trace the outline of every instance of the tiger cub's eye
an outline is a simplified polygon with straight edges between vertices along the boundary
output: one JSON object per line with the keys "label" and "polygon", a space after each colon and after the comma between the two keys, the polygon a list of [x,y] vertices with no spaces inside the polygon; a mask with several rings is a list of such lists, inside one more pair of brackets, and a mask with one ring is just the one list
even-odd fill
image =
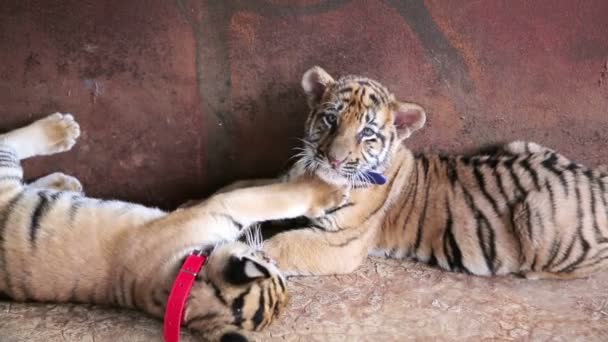
{"label": "tiger cub's eye", "polygon": [[362,136],[366,137],[370,137],[374,135],[376,135],[375,134],[374,130],[368,127],[364,128],[362,132],[361,131]]}
{"label": "tiger cub's eye", "polygon": [[335,124],[337,120],[337,116],[336,115],[331,113],[328,113],[324,115],[324,119],[327,124],[331,125]]}

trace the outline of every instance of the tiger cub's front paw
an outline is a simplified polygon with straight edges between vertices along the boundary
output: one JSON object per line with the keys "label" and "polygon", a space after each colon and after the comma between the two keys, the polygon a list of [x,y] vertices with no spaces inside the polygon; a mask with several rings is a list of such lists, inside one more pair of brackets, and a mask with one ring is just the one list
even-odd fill
{"label": "tiger cub's front paw", "polygon": [[309,211],[306,216],[310,218],[316,218],[324,216],[331,213],[342,206],[348,203],[350,189],[346,187],[339,187],[332,185],[321,183],[315,190],[313,201]]}

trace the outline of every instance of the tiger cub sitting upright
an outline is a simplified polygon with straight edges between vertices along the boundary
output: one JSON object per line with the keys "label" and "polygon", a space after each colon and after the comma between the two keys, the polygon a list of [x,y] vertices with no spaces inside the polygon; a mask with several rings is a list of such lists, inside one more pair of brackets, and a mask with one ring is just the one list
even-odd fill
{"label": "tiger cub sitting upright", "polygon": [[185,258],[196,249],[208,254],[207,263],[197,276],[184,310],[182,324],[200,333],[209,340],[245,340],[241,330],[258,330],[268,325],[288,302],[285,279],[275,265],[262,251],[235,240],[254,222],[305,215],[315,217],[344,202],[345,191],[310,177],[303,177],[293,182],[227,192],[212,197],[198,205],[168,213],[157,209],[120,201],[107,201],[84,197],[80,183],[74,178],[57,172],[25,185],[20,160],[39,155],[47,155],[69,150],[75,143],[80,131],[72,116],[56,113],[23,128],[0,135],[0,293],[18,301],[77,302],[113,305],[137,309],[159,318],[163,316],[171,287]]}
{"label": "tiger cub sitting upright", "polygon": [[315,66],[304,74],[302,85],[308,97],[311,110],[306,124],[303,153],[289,174],[298,175],[308,169],[332,184],[346,184],[353,187],[348,205],[328,216],[312,221],[301,229],[280,233],[266,242],[264,250],[279,262],[279,266],[286,274],[330,274],[351,272],[359,266],[368,254],[396,258],[411,258],[439,266],[443,269],[487,276],[517,273],[529,278],[551,278],[566,279],[586,276],[608,265],[608,175],[605,169],[593,169],[574,163],[559,153],[534,143],[514,142],[495,152],[471,157],[427,154],[414,155],[401,143],[425,124],[425,111],[417,104],[400,102],[381,84],[368,78],[350,75],[335,80],[321,68]]}

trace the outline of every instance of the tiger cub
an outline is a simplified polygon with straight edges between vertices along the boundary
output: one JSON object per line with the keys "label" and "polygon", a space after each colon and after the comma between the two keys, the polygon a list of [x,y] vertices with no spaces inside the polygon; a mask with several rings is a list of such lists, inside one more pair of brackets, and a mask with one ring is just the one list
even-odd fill
{"label": "tiger cub", "polygon": [[198,205],[169,213],[126,202],[101,200],[85,197],[78,179],[57,172],[25,185],[20,160],[39,155],[48,155],[69,150],[75,143],[81,131],[72,116],[56,113],[23,128],[0,135],[0,294],[18,301],[76,302],[102,304],[137,309],[162,319],[171,286],[186,256],[196,249],[209,253],[208,261],[197,277],[185,309],[183,324],[211,340],[246,340],[241,330],[258,330],[268,325],[286,305],[288,299],[284,277],[271,260],[263,252],[235,240],[254,222],[304,215],[315,217],[344,201],[345,192],[311,177],[304,177],[293,182],[226,192],[212,197]]}
{"label": "tiger cub", "polygon": [[279,262],[279,267],[288,275],[349,273],[359,266],[367,255],[414,259],[436,265],[444,269],[482,276],[520,274],[528,278],[549,278],[566,279],[584,277],[608,265],[608,174],[605,169],[592,169],[573,162],[557,152],[534,143],[514,142],[495,152],[469,157],[426,154],[414,155],[401,143],[425,124],[426,116],[422,107],[416,104],[398,101],[382,84],[368,78],[350,75],[335,80],[321,68],[315,67],[305,73],[302,82],[311,110],[306,124],[303,151],[290,174],[297,175],[308,169],[330,183],[351,185],[350,203],[327,217],[312,220],[301,229],[280,233],[265,243],[264,250]]}

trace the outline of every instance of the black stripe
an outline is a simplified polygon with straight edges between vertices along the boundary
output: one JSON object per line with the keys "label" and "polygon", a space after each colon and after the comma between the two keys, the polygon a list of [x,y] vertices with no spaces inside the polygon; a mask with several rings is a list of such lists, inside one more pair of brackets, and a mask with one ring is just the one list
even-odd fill
{"label": "black stripe", "polygon": [[14,148],[8,145],[4,144],[0,144],[0,155],[7,156],[16,156],[16,152]]}
{"label": "black stripe", "polygon": [[537,257],[536,249],[534,249],[534,255],[533,260],[530,267],[531,270],[535,270],[536,269]]}
{"label": "black stripe", "polygon": [[325,215],[330,215],[342,209],[353,206],[356,204],[353,202],[348,202],[350,203],[345,203],[345,204],[335,208],[329,209],[325,211]]}
{"label": "black stripe", "polygon": [[498,166],[494,168],[493,167],[492,172],[496,183],[500,193],[507,206],[511,211],[512,209],[512,204],[510,199],[505,189],[504,184],[501,173],[498,167]]}
{"label": "black stripe", "polygon": [[496,201],[489,193],[486,187],[486,183],[485,178],[480,169],[479,170],[480,165],[476,162],[473,167],[473,172],[478,185],[481,192],[484,197],[491,205],[493,209],[497,216],[500,216],[500,212]]}
{"label": "black stripe", "polygon": [[578,265],[580,266],[576,269],[580,271],[584,269],[584,268],[588,268],[593,267],[601,263],[607,259],[608,259],[608,256],[603,256],[603,257],[593,260],[592,262],[580,265]]}
{"label": "black stripe", "polygon": [[17,159],[13,157],[4,157],[0,156],[0,163],[4,163],[17,165],[17,167],[19,163]]}
{"label": "black stripe", "polygon": [[452,271],[454,270],[454,264],[453,257],[450,252],[450,248],[448,238],[448,230],[450,230],[453,223],[450,209],[449,208],[449,204],[446,196],[445,204],[447,213],[446,214],[446,223],[444,228],[443,239],[443,249],[444,255],[448,264],[449,270]]}
{"label": "black stripe", "polygon": [[551,267],[556,258],[561,247],[561,238],[560,240],[558,236],[557,239],[554,239],[550,250],[550,255],[548,261],[542,266],[542,270],[544,271]]}
{"label": "black stripe", "polygon": [[458,181],[459,181],[457,169],[457,159],[451,158],[450,157],[447,161],[446,167],[448,178],[449,179],[452,186],[453,189],[455,185]]}
{"label": "black stripe", "polygon": [[227,301],[223,296],[220,289],[216,284],[211,281],[209,281],[209,283],[212,287],[213,288],[215,297],[219,300],[222,304],[227,305]]}
{"label": "black stripe", "polygon": [[448,219],[446,223],[444,238],[446,239],[450,249],[452,251],[451,264],[451,270],[456,271],[460,271],[468,274],[472,273],[464,266],[462,258],[462,253],[460,249],[457,241],[452,231],[453,225],[453,220],[451,211],[448,206]]}
{"label": "black stripe", "polygon": [[370,100],[371,99],[375,106],[378,106],[380,104],[379,100],[375,94],[371,93],[369,96]]}
{"label": "black stripe", "polygon": [[362,98],[364,98],[366,93],[366,88],[364,87],[359,87],[359,94],[358,96]]}
{"label": "black stripe", "polygon": [[527,192],[523,187],[518,176],[516,174],[513,168],[514,162],[517,157],[512,157],[504,162],[505,167],[506,167],[509,172],[509,174],[513,183],[517,189],[520,195],[520,197],[524,197],[527,193]]}
{"label": "black stripe", "polygon": [[0,162],[0,168],[7,168],[16,169],[20,169],[20,167],[19,163],[11,162]]}
{"label": "black stripe", "polygon": [[271,278],[272,290],[269,284],[266,289],[266,293],[268,301],[268,306],[270,314],[272,315],[274,308],[278,301],[275,301],[274,298],[273,293],[276,293],[276,285],[274,277],[272,280]]}
{"label": "black stripe", "polygon": [[[541,216],[539,212],[535,210],[534,214],[537,222],[538,228],[540,232],[539,236],[542,237],[545,235],[545,225]],[[534,254],[534,256],[530,269],[535,271],[537,270],[538,254],[539,250],[535,248],[533,248]],[[531,214],[529,210],[529,215]],[[528,207],[529,209],[529,204]]]}
{"label": "black stripe", "polygon": [[426,216],[429,199],[430,183],[430,178],[428,175],[429,163],[427,159],[423,155],[422,160],[423,167],[425,170],[425,177],[424,184],[426,187],[424,202],[424,205],[421,214],[418,219],[418,224],[416,232],[415,241],[414,247],[412,252],[415,256],[422,242],[423,228],[426,221]]}
{"label": "black stripe", "polygon": [[201,322],[207,321],[215,319],[219,317],[219,314],[216,312],[210,312],[203,314],[194,316],[186,321],[185,324],[188,328],[192,328],[191,325],[193,325],[197,324]]}
{"label": "black stripe", "polygon": [[[557,262],[556,266],[558,266],[570,258],[573,248],[578,238],[582,238],[582,224],[583,214],[580,195],[580,191],[578,187],[579,186],[578,182],[578,178],[575,178],[575,191],[577,207],[577,233],[573,236],[571,241],[566,250],[566,252],[562,258]],[[583,240],[585,244],[584,238],[581,242],[582,247],[583,245]]]}
{"label": "black stripe", "polygon": [[429,266],[436,267],[438,264],[434,251],[432,245],[431,247],[431,251],[429,259],[427,262]]}
{"label": "black stripe", "polygon": [[555,262],[555,264],[551,266],[558,266],[570,258],[575,242],[576,244],[577,239],[577,235],[573,235],[573,236],[568,246],[565,251],[565,252],[559,260]]}
{"label": "black stripe", "polygon": [[70,223],[73,223],[77,214],[78,211],[83,207],[84,203],[84,201],[81,195],[75,194],[70,200],[70,207],[68,210]]}
{"label": "black stripe", "polygon": [[580,184],[577,177],[575,180],[576,181],[575,188],[575,192],[577,204],[577,232],[580,243],[582,250],[582,252],[577,259],[573,262],[567,265],[562,267],[558,272],[571,272],[575,270],[577,266],[585,260],[587,256],[590,249],[590,245],[584,237],[583,230],[583,225],[584,213],[581,200],[580,189],[579,190]]}
{"label": "black stripe", "polygon": [[9,296],[12,287],[11,282],[11,278],[9,275],[7,256],[8,252],[5,246],[6,244],[6,237],[5,232],[7,229],[7,225],[10,221],[11,215],[18,203],[24,196],[24,192],[23,191],[11,198],[0,213],[0,274],[4,274],[4,282],[6,286],[6,291],[9,291]]}
{"label": "black stripe", "polygon": [[425,181],[428,175],[429,165],[429,161],[427,157],[423,154],[422,154],[417,157],[419,158],[422,163],[423,168],[425,177]]}
{"label": "black stripe", "polygon": [[[411,206],[403,222],[403,231],[405,231],[408,225],[409,218],[411,214],[416,206],[416,200],[418,192],[418,183],[419,185],[418,178],[418,174],[419,174],[417,162],[415,165],[414,163],[415,176],[415,180],[411,185],[412,191],[414,192],[413,197],[411,202]],[[408,202],[409,196],[407,196],[404,201],[404,203],[400,211],[403,210]],[[410,177],[411,179],[411,174]]]}
{"label": "black stripe", "polygon": [[50,195],[44,191],[38,193],[39,199],[38,203],[34,210],[31,220],[30,227],[30,241],[33,247],[36,248],[36,243],[37,233],[40,228],[40,223],[44,216],[52,207],[56,201],[62,193],[60,192],[54,193]]}
{"label": "black stripe", "polygon": [[540,163],[543,167],[557,176],[563,188],[566,195],[567,197],[569,193],[569,191],[568,184],[565,178],[563,171],[559,170],[554,166],[556,166],[558,161],[557,159],[557,155],[554,153],[550,153],[550,156],[542,162]]}
{"label": "black stripe", "polygon": [[252,318],[253,326],[253,330],[257,330],[257,329],[263,321],[264,319],[265,304],[264,291],[260,288],[258,307]]}
{"label": "black stripe", "polygon": [[530,174],[536,189],[540,191],[540,184],[538,174],[535,169],[531,167],[529,160],[530,156],[528,156],[528,157],[520,161],[520,163],[519,163],[523,168],[525,170]]}
{"label": "black stripe", "polygon": [[0,145],[0,156],[5,157],[12,157],[17,158],[16,154],[12,148],[5,145]]}
{"label": "black stripe", "polygon": [[532,219],[532,215],[529,204],[528,202],[525,202],[526,218],[526,228],[530,242],[533,246],[533,234]]}
{"label": "black stripe", "polygon": [[251,286],[250,286],[235,298],[231,305],[233,318],[233,324],[239,327],[242,327],[243,319],[242,311],[244,306],[245,301],[245,297],[249,294],[251,290]]}
{"label": "black stripe", "polygon": [[550,201],[552,217],[552,222],[555,226],[556,222],[555,221],[556,214],[557,204],[555,200],[555,194],[552,186],[551,185],[549,180],[546,180],[545,184],[548,192]]}
{"label": "black stripe", "polygon": [[566,166],[566,167],[567,170],[572,171],[580,170],[581,166],[573,162],[569,162],[571,163]]}
{"label": "black stripe", "polygon": [[477,225],[476,231],[482,253],[487,266],[493,276],[495,273],[496,250],[495,243],[495,234],[487,218],[480,209],[476,207],[472,196],[463,186],[462,189],[465,199],[465,201],[474,214]]}
{"label": "black stripe", "polygon": [[565,272],[569,273],[574,271],[579,264],[586,260],[590,247],[589,243],[587,242],[581,234],[579,237],[580,244],[582,249],[582,253],[578,256],[576,260],[558,270],[557,272]]}
{"label": "black stripe", "polygon": [[600,242],[603,239],[601,230],[600,229],[597,218],[596,207],[597,201],[595,191],[595,187],[593,186],[594,178],[589,170],[583,173],[587,179],[587,186],[590,194],[590,198],[591,202],[590,201],[591,212],[593,223],[594,234],[596,242]]}
{"label": "black stripe", "polygon": [[281,286],[281,291],[284,293],[286,289],[286,286],[282,278],[281,277],[277,277],[280,288]]}

